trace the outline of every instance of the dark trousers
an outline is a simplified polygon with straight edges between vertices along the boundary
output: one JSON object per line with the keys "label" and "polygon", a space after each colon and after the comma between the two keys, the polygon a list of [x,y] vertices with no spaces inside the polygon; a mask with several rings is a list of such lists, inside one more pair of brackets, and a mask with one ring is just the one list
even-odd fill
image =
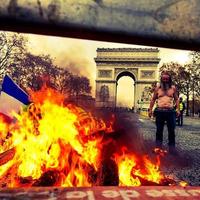
{"label": "dark trousers", "polygon": [[183,111],[180,111],[180,114],[178,118],[178,125],[182,126],[183,124]]}
{"label": "dark trousers", "polygon": [[156,122],[156,129],[157,127],[156,134],[156,145],[157,147],[161,147],[163,142],[163,131],[165,122],[167,123],[168,133],[168,145],[174,147],[175,145],[175,130],[176,118],[176,114],[175,110],[157,110],[156,108],[155,112]]}

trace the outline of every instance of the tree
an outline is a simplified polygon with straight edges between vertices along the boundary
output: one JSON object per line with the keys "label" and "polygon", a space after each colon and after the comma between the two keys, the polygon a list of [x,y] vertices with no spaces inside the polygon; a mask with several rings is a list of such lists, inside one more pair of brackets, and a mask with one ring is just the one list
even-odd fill
{"label": "tree", "polygon": [[169,63],[164,63],[161,67],[159,71],[160,71],[160,73],[165,70],[169,72],[172,77],[173,84],[175,84],[179,92],[183,89],[182,80],[182,76],[184,73],[184,69],[185,71],[184,67],[182,67],[179,63],[171,62]]}
{"label": "tree", "polygon": [[24,58],[24,56],[27,51],[27,46],[26,48],[27,40],[23,35],[15,33],[0,32],[0,79],[1,79],[6,75],[4,74],[11,72],[10,67],[16,65],[14,66],[19,65]]}
{"label": "tree", "polygon": [[70,74],[68,70],[63,68],[55,67],[56,68],[52,69],[51,74],[51,82],[54,88],[56,88],[60,93],[65,94],[63,93],[68,93],[70,90],[70,86],[72,86],[72,84],[70,84],[73,74],[72,76],[71,72]]}
{"label": "tree", "polygon": [[35,90],[39,90],[44,83],[58,91],[63,94],[69,94],[76,97],[81,94],[90,94],[91,90],[89,79],[83,76],[77,76],[72,74],[66,69],[58,67],[54,64],[52,58],[48,55],[34,55],[30,53],[25,53],[23,60],[19,64],[13,63],[10,68],[9,74],[11,75],[15,82],[23,88]]}
{"label": "tree", "polygon": [[21,85],[25,88],[29,88],[35,90],[36,90],[40,89],[41,85],[41,79],[44,77],[49,76],[52,74],[55,67],[52,60],[49,55],[34,55],[30,53],[26,53],[23,60],[21,61],[19,65],[16,65],[16,63],[12,64],[10,70],[11,70],[10,73],[12,77],[16,82],[17,84]]}
{"label": "tree", "polygon": [[91,89],[90,82],[88,78],[84,76],[82,76],[80,77],[81,85],[80,83],[81,89],[80,87],[81,91],[81,94],[83,94],[87,95],[91,93]]}
{"label": "tree", "polygon": [[194,68],[193,64],[186,64],[183,66],[177,63],[171,62],[169,63],[164,63],[160,69],[160,72],[164,70],[166,70],[171,74],[173,82],[173,84],[175,84],[178,90],[178,92],[185,95],[187,99],[186,101],[187,103],[186,115],[188,116],[189,114],[189,99],[193,91],[196,95],[199,88],[198,83],[198,79],[199,79],[196,73],[197,68]]}
{"label": "tree", "polygon": [[152,92],[153,84],[150,86],[145,86],[142,93],[141,98],[142,101],[146,101],[146,102],[150,101],[150,100],[152,96]]}
{"label": "tree", "polygon": [[157,81],[155,81],[149,86],[147,86],[145,87],[141,97],[141,99],[145,99],[146,97],[146,101],[148,101],[152,98],[153,94],[154,91],[157,85]]}
{"label": "tree", "polygon": [[191,58],[192,70],[194,83],[195,89],[194,87],[196,97],[199,98],[200,96],[200,52],[196,51],[190,53]]}
{"label": "tree", "polygon": [[82,94],[88,95],[89,93],[90,95],[91,89],[91,88],[89,80],[87,77],[81,76],[81,77],[76,75],[72,75],[70,79],[70,85],[69,90],[70,94],[76,97],[77,97]]}
{"label": "tree", "polygon": [[59,67],[55,65],[53,59],[48,55],[34,55],[27,50],[27,43],[28,41],[23,35],[14,33],[0,32],[0,80],[7,74],[9,74],[19,86],[25,89],[39,90],[43,84],[48,82],[48,86],[54,88],[63,94],[68,93],[76,97],[81,94],[90,94],[91,90],[89,79],[87,77],[74,75],[66,69]]}
{"label": "tree", "polygon": [[172,62],[163,64],[159,71],[162,72],[164,70],[168,71],[170,74],[172,78],[173,84],[176,85],[177,89],[179,94],[182,93],[186,95],[187,99],[187,106],[186,115],[188,115],[189,103],[189,97],[191,90],[189,78],[190,75],[186,72],[184,67],[182,67],[179,63]]}

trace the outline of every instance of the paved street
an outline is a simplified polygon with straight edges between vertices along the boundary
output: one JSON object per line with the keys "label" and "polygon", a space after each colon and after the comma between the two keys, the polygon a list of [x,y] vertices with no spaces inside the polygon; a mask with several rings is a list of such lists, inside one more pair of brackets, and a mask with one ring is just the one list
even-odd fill
{"label": "paved street", "polygon": [[[161,170],[167,175],[171,176],[178,181],[182,180],[187,181],[189,185],[198,186],[200,185],[200,119],[185,118],[184,127],[176,127],[176,140],[178,155],[174,155],[168,154],[164,156],[161,160]],[[124,143],[127,141],[128,144],[132,144],[134,150],[143,154],[148,154],[150,157],[155,158],[155,154],[151,151],[154,147],[155,133],[156,129],[154,120],[131,113],[127,113],[116,113],[118,120],[117,124],[119,124],[126,129],[127,140]],[[167,146],[168,138],[167,128],[165,125],[164,134],[164,148],[168,151],[168,144]]]}
{"label": "paved street", "polygon": [[[166,173],[171,175],[175,175],[175,178],[187,181],[191,185],[200,185],[200,118],[193,119],[191,118],[184,118],[184,123],[183,127],[176,126],[176,142],[177,146],[178,154],[177,156],[167,155],[163,160],[163,165],[161,165],[162,170]],[[144,141],[148,146],[154,145],[155,135],[155,122],[146,118],[139,116],[138,126],[140,130],[140,134],[142,134]],[[167,128],[165,125],[164,134],[164,146],[167,150],[168,146],[167,147],[168,137]]]}

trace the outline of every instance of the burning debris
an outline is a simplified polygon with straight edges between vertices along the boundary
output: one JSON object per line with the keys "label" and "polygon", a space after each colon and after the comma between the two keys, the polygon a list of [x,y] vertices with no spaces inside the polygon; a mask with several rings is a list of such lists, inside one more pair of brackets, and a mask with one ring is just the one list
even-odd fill
{"label": "burning debris", "polygon": [[137,157],[134,153],[130,152],[124,147],[119,151],[115,149],[112,144],[115,143],[113,135],[118,134],[113,129],[113,118],[107,123],[95,117],[90,113],[88,113],[81,108],[71,104],[64,104],[64,97],[56,91],[47,87],[43,87],[40,91],[36,92],[31,91],[30,94],[32,103],[25,109],[19,113],[12,113],[16,119],[15,122],[9,123],[2,119],[0,123],[0,132],[1,136],[0,151],[0,187],[61,186],[71,187],[76,186],[114,185],[127,186],[154,185],[167,185],[176,184],[173,180],[165,177],[159,170],[160,162],[159,157],[165,153],[156,148],[157,157],[156,162],[151,162],[147,156]]}

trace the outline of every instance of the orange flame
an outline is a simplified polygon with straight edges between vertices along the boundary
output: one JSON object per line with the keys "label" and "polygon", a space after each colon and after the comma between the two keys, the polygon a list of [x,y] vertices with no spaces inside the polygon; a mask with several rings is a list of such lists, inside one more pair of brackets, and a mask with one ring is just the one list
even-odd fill
{"label": "orange flame", "polygon": [[[45,86],[40,90],[36,92],[30,91],[30,94],[32,102],[27,109],[22,110],[20,114],[14,113],[16,119],[14,123],[7,122],[0,118],[0,134],[1,138],[0,145],[0,184],[5,182],[7,187],[34,186],[42,185],[67,186],[91,186],[97,184],[97,175],[98,171],[101,167],[103,142],[102,132],[106,134],[113,132],[113,128],[114,116],[108,125],[103,120],[95,118],[91,113],[88,113],[80,107],[70,104],[64,105],[64,96],[52,89]],[[147,157],[139,158],[133,153],[128,152],[126,148],[122,148],[122,155],[114,154],[114,159],[118,168],[119,184],[123,186],[137,186],[141,185],[143,180],[151,181],[158,184],[164,177],[159,170],[160,161],[158,155],[156,164],[153,164]],[[155,151],[160,154],[165,153],[157,149]],[[5,158],[1,163],[1,157]]]}
{"label": "orange flame", "polygon": [[189,186],[188,185],[188,183],[184,181],[180,181],[179,185],[183,187]]}
{"label": "orange flame", "polygon": [[127,147],[123,147],[122,150],[122,155],[117,154],[113,155],[115,160],[118,165],[118,169],[120,185],[123,186],[139,186],[142,184],[141,181],[144,180],[150,181],[155,183],[159,183],[164,177],[163,176],[159,170],[159,165],[160,161],[158,159],[156,164],[153,164],[145,155],[141,160],[132,153],[129,153],[126,148]]}
{"label": "orange flame", "polygon": [[[31,98],[35,102],[30,105],[27,111],[23,111],[19,114],[14,114],[17,120],[16,124],[9,126],[1,121],[0,126],[0,130],[4,138],[9,129],[12,134],[7,141],[9,145],[1,145],[1,152],[8,150],[10,148],[15,147],[16,150],[14,158],[4,165],[0,167],[0,177],[6,176],[7,172],[12,173],[12,177],[31,177],[31,179],[36,180],[40,178],[44,173],[50,170],[57,170],[61,174],[60,179],[57,184],[67,186],[80,186],[91,185],[88,180],[87,170],[90,168],[97,170],[100,157],[100,148],[101,138],[92,139],[90,138],[84,139],[88,136],[98,131],[103,131],[107,132],[111,131],[102,120],[95,119],[90,113],[87,113],[82,109],[73,105],[63,106],[64,97],[53,90],[48,88],[42,88],[42,90],[38,92],[31,92]],[[17,179],[7,186],[17,186]]]}

